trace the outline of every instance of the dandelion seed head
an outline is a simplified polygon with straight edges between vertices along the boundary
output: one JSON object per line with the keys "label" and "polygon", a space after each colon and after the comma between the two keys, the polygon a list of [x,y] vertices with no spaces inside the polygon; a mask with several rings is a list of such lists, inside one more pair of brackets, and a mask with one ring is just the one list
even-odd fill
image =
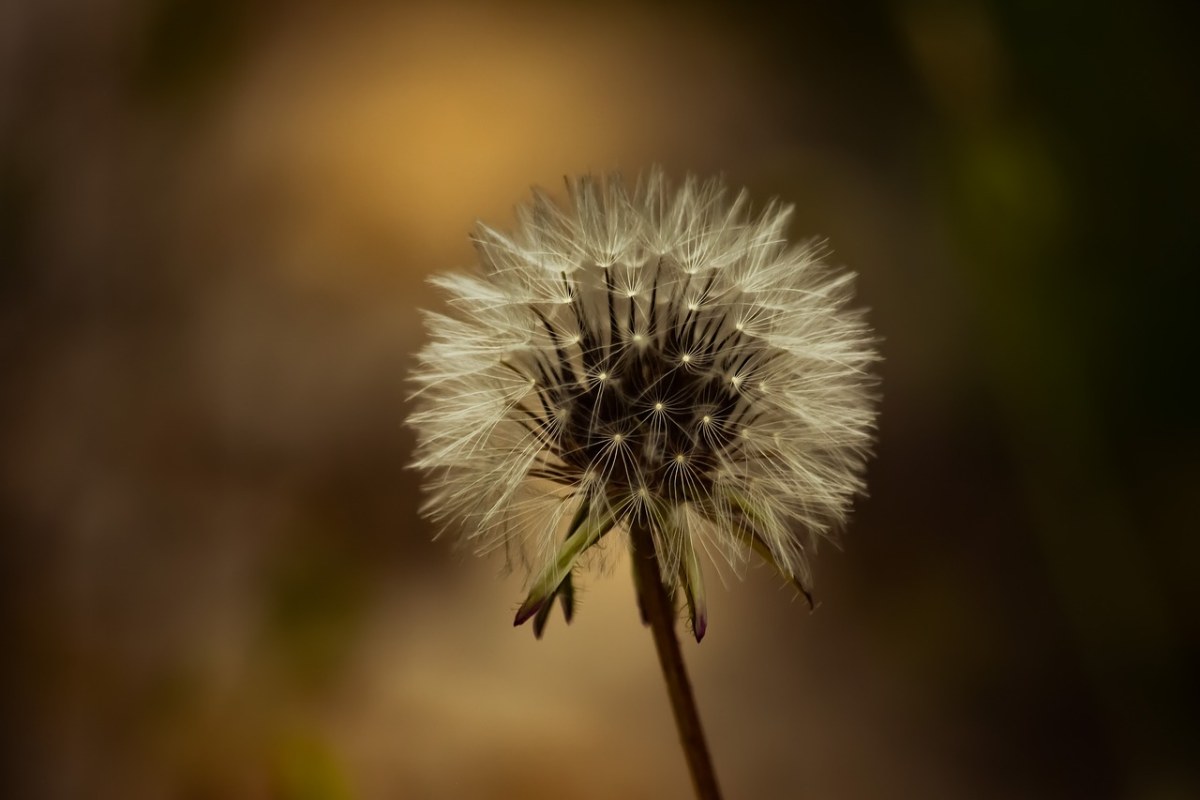
{"label": "dandelion seed head", "polygon": [[474,236],[480,265],[474,274],[438,276],[433,282],[448,294],[449,313],[428,315],[430,339],[418,356],[416,410],[408,419],[418,438],[416,465],[427,474],[424,514],[484,552],[500,548],[524,563],[550,598],[570,576],[577,553],[562,549],[572,536],[592,536],[581,552],[611,533],[643,526],[651,531],[666,584],[683,586],[691,604],[699,578],[693,562],[701,549],[738,568],[752,548],[808,595],[810,550],[844,524],[853,497],[864,489],[861,477],[873,438],[875,340],[860,311],[850,308],[852,274],[826,266],[819,244],[789,245],[783,235],[791,210],[773,203],[754,216],[744,193],[731,197],[721,182],[688,178],[674,190],[657,168],[630,187],[617,176],[568,180],[569,204],[560,207],[541,191],[518,214],[520,226],[507,236],[480,224]]}

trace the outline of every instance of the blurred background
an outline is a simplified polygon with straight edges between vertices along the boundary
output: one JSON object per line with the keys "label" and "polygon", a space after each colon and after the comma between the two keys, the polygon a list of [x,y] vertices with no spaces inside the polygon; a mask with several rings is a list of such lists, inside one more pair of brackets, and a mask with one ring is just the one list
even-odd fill
{"label": "blurred background", "polygon": [[882,432],[869,486],[841,547],[820,552],[813,614],[764,569],[713,582],[709,633],[702,645],[684,643],[721,779],[730,798],[1200,798],[1200,590],[1200,467],[1194,386],[1200,168],[1196,13],[1133,1],[1095,4],[921,0],[740,9],[716,3],[242,3],[235,0],[17,0],[0,5],[0,495],[5,797],[22,798],[687,798],[690,789],[648,632],[638,624],[627,566],[588,578],[573,626],[554,617],[542,642],[510,624],[522,586],[499,562],[457,553],[418,520],[404,377],[422,337],[416,308],[438,306],[425,276],[473,263],[467,235],[476,217],[505,228],[533,183],[561,193],[562,176],[618,168],[632,175],[659,161],[674,175],[721,173],[762,202],[775,195],[795,203],[794,237],[827,236],[838,260],[860,273],[859,293],[884,341]]}

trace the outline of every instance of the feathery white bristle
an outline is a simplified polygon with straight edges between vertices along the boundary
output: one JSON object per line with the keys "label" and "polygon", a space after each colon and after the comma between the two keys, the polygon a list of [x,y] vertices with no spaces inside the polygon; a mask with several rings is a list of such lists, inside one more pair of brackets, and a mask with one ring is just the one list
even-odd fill
{"label": "feathery white bristle", "polygon": [[430,337],[414,374],[418,410],[408,418],[418,437],[416,465],[428,474],[425,513],[444,527],[456,528],[482,553],[503,547],[539,572],[555,554],[565,527],[580,509],[606,509],[618,530],[642,523],[651,529],[667,583],[678,582],[682,561],[701,549],[739,569],[751,544],[761,544],[779,569],[805,588],[809,581],[808,552],[843,522],[861,481],[874,423],[874,337],[859,312],[848,309],[854,275],[825,265],[823,244],[788,245],[784,235],[793,208],[773,202],[753,217],[745,191],[730,195],[721,183],[688,177],[673,191],[656,168],[630,189],[616,176],[568,180],[570,206],[560,207],[540,190],[518,213],[518,229],[508,235],[479,224],[473,237],[481,266],[475,274],[436,275],[431,281],[448,295],[449,312],[425,314]]}

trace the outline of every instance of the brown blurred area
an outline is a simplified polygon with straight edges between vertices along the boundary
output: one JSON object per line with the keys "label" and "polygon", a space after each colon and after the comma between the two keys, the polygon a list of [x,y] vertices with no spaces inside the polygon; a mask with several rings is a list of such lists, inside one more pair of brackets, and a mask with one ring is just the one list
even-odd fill
{"label": "brown blurred area", "polygon": [[842,549],[821,551],[813,615],[764,570],[712,582],[710,630],[702,646],[685,645],[720,776],[730,798],[1188,798],[1200,796],[1198,441],[1193,383],[1199,175],[1195,14],[1132,1],[1076,8],[984,0],[736,8],[715,4],[238,3],[233,0],[16,0],[0,6],[0,484],[4,796],[18,798],[686,798],[689,788],[649,635],[639,624],[625,564],[588,579],[574,624],[552,620],[543,642],[509,625],[522,585],[497,562],[456,553],[418,520],[404,377],[422,337],[417,309],[438,304],[424,277],[472,262],[467,235],[476,217],[504,227],[532,183],[559,190],[562,175],[664,164],[673,175],[721,173],[762,202],[775,195],[796,203],[794,236],[827,235],[838,259],[860,273],[860,296],[884,340],[884,404],[877,460]]}

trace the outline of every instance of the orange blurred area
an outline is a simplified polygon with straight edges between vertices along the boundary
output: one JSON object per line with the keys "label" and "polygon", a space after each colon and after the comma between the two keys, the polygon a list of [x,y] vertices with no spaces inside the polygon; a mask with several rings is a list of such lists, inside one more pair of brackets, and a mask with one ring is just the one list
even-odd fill
{"label": "orange blurred area", "polygon": [[543,641],[509,625],[523,586],[498,558],[460,553],[419,519],[405,376],[422,339],[420,309],[439,305],[425,277],[472,264],[469,233],[477,218],[504,229],[533,184],[560,193],[563,175],[665,166],[671,175],[722,173],[761,204],[776,196],[796,205],[793,237],[827,236],[838,260],[859,272],[859,293],[883,339],[883,418],[870,485],[842,544],[815,559],[818,608],[811,614],[764,569],[738,577],[709,564],[711,624],[702,646],[683,642],[720,778],[729,798],[1182,798],[1200,795],[1195,671],[1200,650],[1194,401],[1179,385],[1194,359],[1196,74],[1185,21],[1146,4],[1077,14],[984,0],[738,9],[717,4],[381,3],[18,0],[0,8],[0,521],[3,525],[5,796],[23,798],[686,798],[690,788],[648,632],[639,624],[627,562],[615,551],[587,581],[573,625],[554,617]]}

